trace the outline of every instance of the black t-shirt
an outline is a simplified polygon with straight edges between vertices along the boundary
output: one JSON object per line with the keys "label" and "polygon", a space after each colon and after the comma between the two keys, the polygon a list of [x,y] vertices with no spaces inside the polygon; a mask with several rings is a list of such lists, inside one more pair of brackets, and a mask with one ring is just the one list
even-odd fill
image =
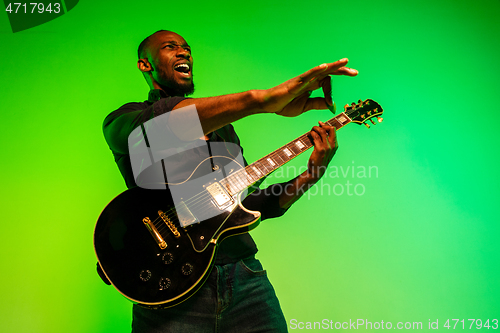
{"label": "black t-shirt", "polygon": [[[128,188],[137,186],[133,172],[129,152],[129,143],[128,139],[133,130],[152,119],[170,111],[180,102],[186,98],[182,97],[169,97],[161,90],[151,90],[147,101],[128,103],[109,114],[105,119],[103,125],[104,136],[113,154],[115,160]],[[282,184],[276,184],[264,190],[257,189],[243,200],[243,206],[251,210],[260,211],[262,215],[260,220],[281,216],[286,211],[279,207],[279,196],[273,193],[281,193]],[[215,264],[223,264],[236,261],[254,255],[257,251],[256,244],[248,233],[229,237],[219,244]],[[232,125],[227,125],[207,135],[209,143],[214,142],[235,143],[233,144],[241,145]],[[190,158],[189,153],[185,157]]]}

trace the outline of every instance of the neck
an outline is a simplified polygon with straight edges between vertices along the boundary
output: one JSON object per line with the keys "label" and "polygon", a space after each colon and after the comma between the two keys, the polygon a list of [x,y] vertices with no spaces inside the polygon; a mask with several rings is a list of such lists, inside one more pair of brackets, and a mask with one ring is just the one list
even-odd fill
{"label": "neck", "polygon": [[177,89],[165,86],[153,81],[151,86],[150,84],[150,88],[153,89],[157,89],[161,90],[169,96],[175,96],[184,97],[187,95]]}

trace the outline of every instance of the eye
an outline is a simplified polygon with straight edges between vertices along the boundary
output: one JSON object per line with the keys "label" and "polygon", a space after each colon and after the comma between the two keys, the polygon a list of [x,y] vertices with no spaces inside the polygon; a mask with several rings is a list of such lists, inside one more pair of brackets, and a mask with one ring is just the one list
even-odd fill
{"label": "eye", "polygon": [[173,49],[175,47],[171,44],[166,44],[163,48]]}
{"label": "eye", "polygon": [[185,50],[190,53],[191,53],[191,48],[189,47],[184,47],[184,51]]}

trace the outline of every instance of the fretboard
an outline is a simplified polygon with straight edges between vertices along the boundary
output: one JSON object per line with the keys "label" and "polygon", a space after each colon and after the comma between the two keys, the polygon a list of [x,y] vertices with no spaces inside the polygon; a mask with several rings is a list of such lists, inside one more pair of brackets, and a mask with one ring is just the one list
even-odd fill
{"label": "fretboard", "polygon": [[[251,164],[237,171],[220,181],[220,184],[226,188],[230,195],[234,195],[246,189],[256,182],[274,171],[313,146],[313,143],[310,138],[309,132],[299,137]],[[327,125],[335,127],[338,130],[352,121],[344,112],[325,122]]]}

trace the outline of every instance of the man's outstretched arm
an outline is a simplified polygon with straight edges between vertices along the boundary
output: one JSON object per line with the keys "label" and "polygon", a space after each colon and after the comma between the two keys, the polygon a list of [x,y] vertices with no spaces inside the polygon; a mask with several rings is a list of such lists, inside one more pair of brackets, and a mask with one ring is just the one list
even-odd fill
{"label": "man's outstretched arm", "polygon": [[[207,134],[235,121],[250,115],[260,113],[274,113],[284,116],[293,117],[313,109],[326,109],[333,104],[331,94],[331,75],[341,75],[354,76],[358,74],[357,70],[346,67],[348,59],[344,59],[328,64],[323,64],[312,69],[275,87],[264,90],[252,90],[240,93],[206,98],[195,98],[183,100],[175,106],[174,110],[190,105],[195,105],[197,110],[199,119],[204,133]],[[170,115],[171,128],[180,139],[187,140],[193,140],[198,138],[191,125],[192,121],[186,121],[182,112],[174,113]],[[311,91],[323,88],[325,98],[310,98]]]}

